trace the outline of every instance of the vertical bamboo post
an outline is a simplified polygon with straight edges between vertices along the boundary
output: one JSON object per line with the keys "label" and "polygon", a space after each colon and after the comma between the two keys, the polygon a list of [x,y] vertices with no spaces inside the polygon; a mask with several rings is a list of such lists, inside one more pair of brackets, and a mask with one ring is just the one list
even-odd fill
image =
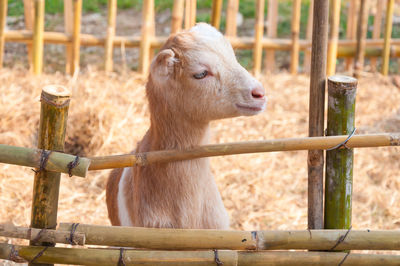
{"label": "vertical bamboo post", "polygon": [[[313,17],[313,10],[314,0],[311,0],[310,3],[308,15],[307,27],[306,34],[306,40],[310,41],[312,38]],[[304,62],[304,66],[303,68],[305,73],[310,73],[311,57],[311,48],[307,48],[305,51]]]}
{"label": "vertical bamboo post", "polygon": [[[324,229],[347,229],[351,226],[352,210],[352,191],[353,169],[353,149],[340,147],[326,152],[325,209]],[[357,79],[350,77],[337,75],[328,78],[328,105],[327,136],[344,135],[350,135],[354,129],[355,123],[355,106],[357,83]]]}
{"label": "vertical bamboo post", "polygon": [[212,5],[212,10],[211,25],[218,29],[220,28],[220,24],[222,5],[223,1],[221,0],[213,0]]}
{"label": "vertical bamboo post", "polygon": [[[73,31],[73,17],[74,19],[73,10],[73,0],[64,0],[64,29],[65,33],[71,35],[72,37]],[[72,71],[73,60],[72,43],[67,43],[65,47],[66,51],[66,73],[71,74],[73,74]]]}
{"label": "vertical bamboo post", "polygon": [[105,71],[109,72],[113,70],[113,42],[115,34],[116,21],[117,5],[117,0],[109,0],[108,3],[107,29],[107,33],[105,45]]}
{"label": "vertical bamboo post", "polygon": [[174,0],[172,15],[172,21],[171,30],[171,34],[174,34],[182,30],[182,26],[184,7],[184,0]]}
{"label": "vertical bamboo post", "polygon": [[358,78],[360,74],[363,69],[365,52],[366,42],[366,36],[368,28],[368,12],[369,10],[368,5],[369,1],[367,0],[360,0],[360,4],[358,20],[357,25],[357,40],[356,53],[354,63],[354,77]]}
{"label": "vertical bamboo post", "polygon": [[239,0],[228,0],[227,10],[226,15],[226,28],[225,35],[231,37],[236,37],[237,33],[237,16],[239,9]]}
{"label": "vertical bamboo post", "polygon": [[196,0],[186,0],[185,3],[185,29],[189,29],[195,25],[196,21]]}
{"label": "vertical bamboo post", "polygon": [[330,11],[330,27],[328,47],[327,68],[327,75],[330,76],[335,74],[336,70],[337,49],[338,47],[339,32],[340,24],[339,26],[340,18],[340,14],[341,0],[331,0],[330,2],[331,6]]}
{"label": "vertical bamboo post", "polygon": [[4,36],[6,24],[7,12],[7,5],[8,1],[6,0],[1,0],[0,5],[0,68],[4,67],[3,66],[4,51],[5,43],[5,36]]}
{"label": "vertical bamboo post", "polygon": [[264,27],[264,0],[257,0],[256,3],[256,12],[255,33],[255,42],[253,50],[253,63],[254,61],[253,70],[254,74],[257,78],[260,74],[262,65],[262,43]]}
{"label": "vertical bamboo post", "polygon": [[139,56],[139,71],[145,78],[148,74],[150,63],[150,56],[151,42],[153,30],[154,22],[153,24],[154,14],[154,0],[144,0],[143,2],[142,17],[142,21],[141,38]]}
{"label": "vertical bamboo post", "polygon": [[[355,23],[357,20],[358,15],[357,8],[358,4],[358,0],[349,0],[349,4],[347,18],[347,20],[346,39],[350,40],[354,40],[355,39],[357,24]],[[346,69],[347,71],[351,71],[352,66],[354,59],[353,57],[350,57],[346,58]]]}
{"label": "vertical bamboo post", "polygon": [[[41,110],[38,140],[38,149],[64,151],[65,136],[70,97],[70,91],[61,86],[51,85],[43,88],[41,95]],[[61,173],[50,172],[43,170],[35,172],[33,191],[33,197],[31,217],[31,228],[40,228],[55,229],[57,222],[57,214],[60,178]],[[30,245],[51,246],[55,244],[47,243],[39,243],[31,241]],[[38,264],[30,264],[33,265],[40,265]]]}
{"label": "vertical bamboo post", "polygon": [[291,74],[297,74],[299,63],[299,38],[300,26],[301,4],[301,0],[293,0],[292,17],[292,40],[291,55],[291,59],[290,70]]}
{"label": "vertical bamboo post", "polygon": [[[33,0],[24,0],[24,16],[25,28],[32,31],[33,30],[34,20],[34,5]],[[26,45],[27,49],[27,53],[29,66],[32,70],[33,65],[32,61],[33,63],[32,43],[27,43]]]}
{"label": "vertical bamboo post", "polygon": [[[269,0],[268,3],[267,25],[267,37],[272,39],[277,37],[277,29],[278,7],[278,1],[276,0]],[[265,70],[266,74],[273,72],[273,71],[275,67],[275,51],[272,49],[266,49],[265,62],[264,60]]]}
{"label": "vertical bamboo post", "polygon": [[394,0],[387,0],[386,22],[385,26],[384,39],[383,59],[382,66],[382,74],[384,75],[388,75],[389,70],[390,54],[390,46],[392,30],[392,20],[394,8]]}
{"label": "vertical bamboo post", "polygon": [[45,0],[35,0],[34,4],[35,14],[34,24],[33,37],[33,73],[37,75],[41,75],[43,68],[43,47],[44,43],[43,39],[44,25],[45,1]]}
{"label": "vertical bamboo post", "polygon": [[189,27],[193,27],[196,23],[196,14],[197,4],[197,0],[191,0],[190,13],[191,22],[191,26]]}
{"label": "vertical bamboo post", "polygon": [[[377,1],[376,9],[376,13],[374,17],[373,31],[372,36],[373,39],[380,39],[381,34],[382,18],[384,5],[385,4],[380,1]],[[377,57],[371,57],[370,60],[371,70],[374,72],[376,72],[377,62]]]}
{"label": "vertical bamboo post", "polygon": [[[309,116],[309,137],[324,136],[324,105],[325,93],[326,71],[327,42],[328,38],[328,19],[329,5],[328,1],[314,1],[312,47],[311,62],[310,85]],[[308,155],[308,229],[323,229],[323,180],[324,154],[322,150],[309,150]]]}
{"label": "vertical bamboo post", "polygon": [[80,56],[80,36],[81,22],[82,4],[82,0],[74,0],[73,3],[73,8],[74,18],[73,25],[72,46],[72,60],[71,74],[73,75],[77,72],[79,72]]}

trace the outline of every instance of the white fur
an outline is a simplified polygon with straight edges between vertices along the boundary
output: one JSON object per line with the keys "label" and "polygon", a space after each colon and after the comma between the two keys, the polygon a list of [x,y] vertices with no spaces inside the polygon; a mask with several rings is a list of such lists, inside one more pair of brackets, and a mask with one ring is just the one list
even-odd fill
{"label": "white fur", "polygon": [[131,171],[131,167],[127,167],[129,168],[124,168],[118,185],[118,196],[117,200],[118,204],[118,213],[121,226],[133,226],[133,225],[129,216],[129,213],[126,202],[126,199],[123,192],[125,185],[126,181],[126,177],[129,176],[129,172]]}

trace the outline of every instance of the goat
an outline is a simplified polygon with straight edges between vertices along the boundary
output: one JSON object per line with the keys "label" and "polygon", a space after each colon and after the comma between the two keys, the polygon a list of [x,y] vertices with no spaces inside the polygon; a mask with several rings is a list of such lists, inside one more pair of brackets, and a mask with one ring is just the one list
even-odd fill
{"label": "goat", "polygon": [[[251,76],[237,61],[231,45],[216,28],[204,23],[200,23],[189,30],[170,36],[152,62],[146,88],[146,93],[149,103],[151,125],[144,137],[137,145],[136,152],[143,152],[172,149],[182,149],[209,143],[209,122],[213,120],[232,117],[254,115],[264,110],[266,105],[265,93],[261,83]],[[156,163],[144,167],[138,166],[114,170],[109,177],[106,190],[106,198],[109,216],[112,225],[150,227],[216,229],[229,229],[229,219],[211,171],[208,158],[197,159],[168,163]]]}

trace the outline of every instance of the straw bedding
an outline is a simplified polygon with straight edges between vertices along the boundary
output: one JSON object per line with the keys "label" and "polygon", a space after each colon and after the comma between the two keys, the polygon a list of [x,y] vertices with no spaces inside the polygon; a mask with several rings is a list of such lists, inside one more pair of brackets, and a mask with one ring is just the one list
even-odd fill
{"label": "straw bedding", "polygon": [[[0,69],[0,143],[35,148],[39,119],[40,106],[39,97],[41,88],[47,84],[60,84],[69,87],[73,93],[70,110],[67,132],[66,152],[86,156],[93,156],[129,153],[145,133],[149,125],[147,104],[144,91],[144,82],[132,73],[124,76],[89,70],[74,78],[58,74],[35,77],[21,69]],[[211,159],[212,168],[223,199],[230,216],[232,229],[252,230],[263,229],[307,229],[307,152],[299,151],[220,157]],[[305,76],[293,77],[285,73],[261,78],[269,98],[267,111],[257,116],[229,119],[212,122],[213,135],[211,143],[308,136],[308,93],[309,79]],[[353,229],[397,229],[400,225],[400,148],[366,148],[355,150],[353,207]],[[400,131],[400,91],[386,78],[370,74],[360,79],[356,110],[358,133]],[[105,184],[109,171],[90,172],[86,179],[62,175],[59,204],[58,221],[109,225],[105,201]],[[0,164],[0,223],[12,221],[16,225],[29,225],[32,194],[33,172],[29,168]]]}

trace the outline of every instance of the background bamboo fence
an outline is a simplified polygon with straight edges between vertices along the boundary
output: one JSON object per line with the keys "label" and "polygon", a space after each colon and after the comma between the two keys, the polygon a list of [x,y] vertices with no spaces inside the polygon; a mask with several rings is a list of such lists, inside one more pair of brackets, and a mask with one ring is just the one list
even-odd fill
{"label": "background bamboo fence", "polygon": [[[155,36],[155,11],[154,0],[144,0],[142,8],[142,27],[140,36],[115,36],[117,8],[117,0],[108,0],[107,27],[105,36],[98,36],[80,33],[82,10],[82,0],[64,0],[64,16],[65,32],[50,32],[44,31],[44,0],[24,0],[25,14],[25,30],[5,30],[5,24],[7,13],[7,0],[2,0],[0,8],[0,65],[3,66],[4,42],[22,42],[27,44],[29,61],[34,73],[41,74],[43,67],[43,45],[49,43],[66,45],[66,72],[73,75],[79,68],[81,46],[104,46],[104,66],[106,71],[112,71],[112,52],[115,47],[134,47],[139,48],[139,72],[146,75],[154,50],[161,47],[168,36]],[[371,68],[376,71],[377,64],[376,57],[382,57],[381,73],[388,75],[390,57],[400,57],[400,39],[391,39],[392,31],[392,20],[395,0],[377,1],[372,38],[367,38],[367,22],[369,11],[372,7],[372,1],[364,0],[360,1],[354,0],[343,1],[333,0],[331,4],[329,25],[330,29],[327,59],[327,75],[334,75],[338,57],[345,57],[348,71],[353,69],[353,58],[355,72],[362,70],[365,56],[371,57]],[[310,55],[313,5],[313,0],[308,11],[309,15],[305,39],[300,39],[300,30],[301,0],[292,1],[291,39],[277,39],[278,11],[278,0],[268,0],[267,31],[264,37],[265,18],[264,13],[265,1],[258,0],[255,4],[255,17],[254,36],[238,37],[237,32],[236,18],[239,10],[239,0],[228,0],[223,13],[223,0],[213,0],[211,15],[211,24],[219,29],[222,14],[226,13],[226,25],[225,34],[236,49],[249,49],[253,51],[253,71],[255,75],[261,74],[263,54],[266,54],[264,62],[266,73],[276,69],[274,57],[275,51],[282,50],[290,51],[290,72],[295,75],[299,69],[300,52],[304,50],[304,71],[308,73],[310,65]],[[196,23],[196,0],[174,0],[172,8],[171,33],[175,33],[183,29],[188,29]],[[347,20],[346,39],[339,41],[339,20],[342,6],[347,8]],[[383,39],[381,38],[382,18],[385,18]]]}

